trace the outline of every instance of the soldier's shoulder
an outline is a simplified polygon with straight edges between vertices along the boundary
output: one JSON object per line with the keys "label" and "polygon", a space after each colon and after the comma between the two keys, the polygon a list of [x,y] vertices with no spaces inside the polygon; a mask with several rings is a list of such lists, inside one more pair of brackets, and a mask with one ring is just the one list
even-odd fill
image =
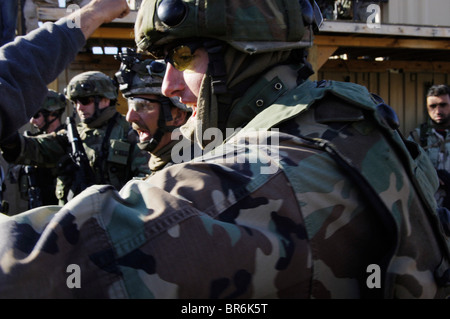
{"label": "soldier's shoulder", "polygon": [[313,101],[321,100],[326,97],[331,98],[338,98],[344,100],[349,103],[354,104],[368,108],[372,108],[376,105],[382,102],[381,98],[374,95],[364,86],[357,83],[330,80],[321,80],[323,81],[311,82],[306,85],[301,85],[297,87],[297,90],[302,90],[305,95],[310,97]]}

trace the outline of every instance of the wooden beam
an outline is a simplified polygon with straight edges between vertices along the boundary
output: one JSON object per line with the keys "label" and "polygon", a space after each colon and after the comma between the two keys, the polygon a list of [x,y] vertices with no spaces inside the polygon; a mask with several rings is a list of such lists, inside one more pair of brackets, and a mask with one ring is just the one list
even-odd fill
{"label": "wooden beam", "polygon": [[450,73],[450,62],[443,62],[436,61],[432,62],[420,61],[376,61],[329,59],[322,67],[319,71],[342,72],[395,72],[393,73],[407,72],[418,73],[422,72],[445,73],[445,74]]}
{"label": "wooden beam", "polygon": [[134,40],[134,29],[132,28],[124,28],[104,27],[100,27],[89,37],[92,38],[113,39]]}
{"label": "wooden beam", "polygon": [[[39,6],[37,9],[38,20],[43,21],[56,21],[65,16],[73,12],[73,11],[67,8],[63,8],[45,7]],[[112,23],[123,23],[134,24],[136,20],[137,11],[131,11],[128,15],[123,18],[113,20]]]}
{"label": "wooden beam", "polygon": [[313,47],[317,47],[317,62],[316,69],[319,69],[328,61],[329,57],[339,48],[336,46],[318,45],[314,45]]}
{"label": "wooden beam", "polygon": [[[450,27],[415,25],[387,24],[380,24],[379,27],[372,28],[366,23],[325,20],[321,26],[320,31],[322,33],[345,33],[355,35],[377,35],[400,36],[438,38],[450,38]],[[37,9],[38,20],[45,21],[55,21],[71,13],[72,10],[65,8],[50,7],[44,6],[39,6]],[[133,10],[125,17],[120,19],[116,19],[111,23],[123,23],[134,24],[136,20],[137,14],[137,10]]]}
{"label": "wooden beam", "polygon": [[320,32],[325,33],[325,32],[340,33],[362,34],[398,36],[423,37],[432,38],[450,38],[450,27],[440,26],[412,25],[390,24],[380,24],[375,28],[373,24],[371,28],[367,23],[340,21],[335,21],[325,20],[321,26]]}
{"label": "wooden beam", "polygon": [[[320,69],[323,65],[323,64],[327,62],[329,58],[338,48],[337,46],[318,45],[314,44],[310,49],[309,51],[308,58],[308,62],[310,62],[312,66],[315,71]],[[311,79],[313,80],[317,80],[317,73],[316,73],[312,75]]]}
{"label": "wooden beam", "polygon": [[316,35],[314,41],[315,44],[319,45],[323,45],[343,47],[360,47],[383,48],[398,49],[402,48],[411,49],[427,49],[446,50],[450,50],[450,41],[447,39],[434,40],[422,39],[412,39],[385,37],[382,38],[378,37],[363,37],[350,35],[346,36]]}

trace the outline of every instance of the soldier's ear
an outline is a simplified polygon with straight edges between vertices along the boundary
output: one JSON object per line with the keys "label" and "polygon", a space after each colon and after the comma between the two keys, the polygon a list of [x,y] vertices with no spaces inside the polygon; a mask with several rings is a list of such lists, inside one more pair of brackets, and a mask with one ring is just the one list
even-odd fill
{"label": "soldier's ear", "polygon": [[110,99],[103,97],[102,97],[99,103],[99,107],[100,109],[108,107],[112,105],[112,101]]}
{"label": "soldier's ear", "polygon": [[187,112],[184,111],[176,107],[173,108],[174,112],[172,112],[173,124],[173,126],[179,126],[185,123],[186,115],[187,117]]}

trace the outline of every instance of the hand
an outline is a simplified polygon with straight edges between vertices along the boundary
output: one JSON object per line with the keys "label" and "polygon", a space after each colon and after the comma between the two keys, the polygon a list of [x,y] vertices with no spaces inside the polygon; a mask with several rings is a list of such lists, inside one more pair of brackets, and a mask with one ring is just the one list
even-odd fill
{"label": "hand", "polygon": [[107,23],[117,18],[122,18],[126,16],[130,11],[129,7],[126,0],[92,0],[86,5],[87,9],[91,9],[95,11],[100,15],[103,15],[103,23]]}
{"label": "hand", "polygon": [[122,18],[126,16],[130,11],[129,7],[126,0],[91,0],[88,4],[81,8],[81,10],[73,12],[72,14],[68,16],[68,19],[73,19],[78,17],[80,22],[80,27],[86,39],[99,27],[104,23],[108,23],[117,18]]}

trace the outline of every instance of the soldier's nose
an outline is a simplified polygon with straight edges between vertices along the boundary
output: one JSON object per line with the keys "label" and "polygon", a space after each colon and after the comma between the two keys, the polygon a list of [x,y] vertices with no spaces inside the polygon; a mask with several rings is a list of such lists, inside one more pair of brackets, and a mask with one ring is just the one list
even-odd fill
{"label": "soldier's nose", "polygon": [[180,94],[184,87],[183,72],[178,70],[169,63],[167,63],[166,72],[163,81],[161,89],[163,94],[168,97],[181,96]]}

